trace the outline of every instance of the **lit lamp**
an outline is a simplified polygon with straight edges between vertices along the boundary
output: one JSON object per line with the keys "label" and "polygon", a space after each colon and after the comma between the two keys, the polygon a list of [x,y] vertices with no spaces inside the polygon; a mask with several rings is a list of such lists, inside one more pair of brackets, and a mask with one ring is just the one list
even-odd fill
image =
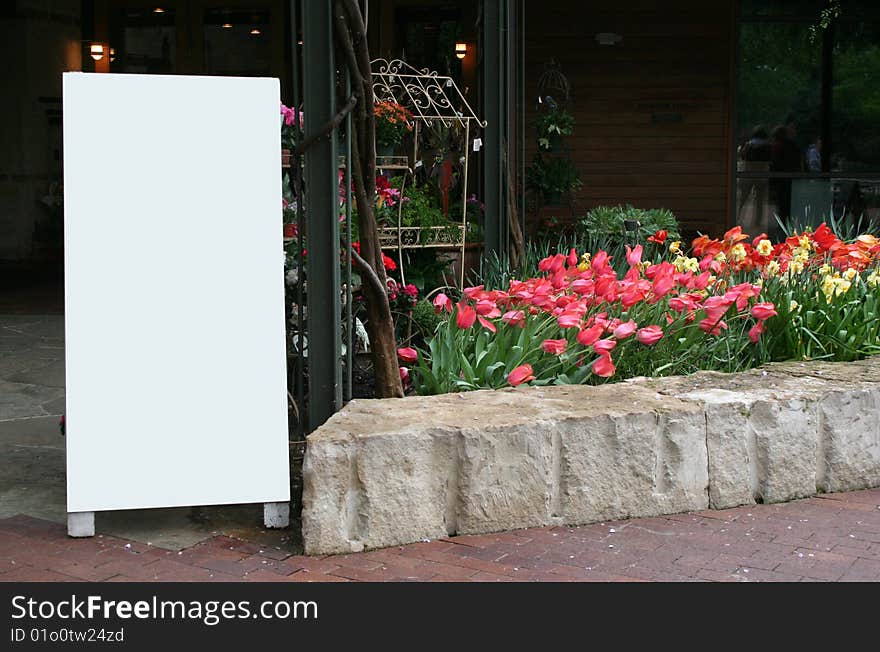
{"label": "lit lamp", "polygon": [[467,53],[467,43],[455,43],[455,51],[456,57],[460,59],[464,59]]}
{"label": "lit lamp", "polygon": [[96,61],[102,60],[104,53],[104,48],[102,44],[91,44],[89,52],[91,57]]}
{"label": "lit lamp", "polygon": [[110,51],[110,61],[113,62],[115,61],[115,49],[111,47],[109,53]]}

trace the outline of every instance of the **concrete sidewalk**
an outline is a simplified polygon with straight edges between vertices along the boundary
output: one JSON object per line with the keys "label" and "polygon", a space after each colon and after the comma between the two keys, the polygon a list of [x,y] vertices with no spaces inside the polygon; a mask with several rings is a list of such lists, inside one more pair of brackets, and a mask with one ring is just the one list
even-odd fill
{"label": "concrete sidewalk", "polygon": [[[60,435],[59,420],[65,410],[64,337],[64,315],[0,314],[0,518],[23,515],[63,524],[66,520],[65,439]],[[219,534],[248,537],[275,543],[300,540],[298,527],[284,532],[262,530],[262,505],[236,505],[230,506],[118,511],[96,514],[97,533],[120,537],[134,542],[149,543],[175,550],[188,547]]]}

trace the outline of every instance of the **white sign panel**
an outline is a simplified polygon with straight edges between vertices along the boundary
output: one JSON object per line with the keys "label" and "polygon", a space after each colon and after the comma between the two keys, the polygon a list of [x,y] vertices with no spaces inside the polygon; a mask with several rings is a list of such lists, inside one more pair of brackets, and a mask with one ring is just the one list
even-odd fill
{"label": "white sign panel", "polygon": [[175,506],[289,501],[284,315],[279,114],[279,84],[277,79],[66,73],[63,80],[64,140],[67,444],[68,512]]}

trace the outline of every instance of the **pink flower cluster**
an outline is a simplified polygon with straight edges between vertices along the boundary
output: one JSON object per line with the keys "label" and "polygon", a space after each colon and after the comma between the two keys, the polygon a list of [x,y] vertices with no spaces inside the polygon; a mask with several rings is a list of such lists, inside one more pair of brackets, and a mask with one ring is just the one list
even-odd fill
{"label": "pink flower cluster", "polygon": [[[453,313],[458,329],[471,329],[476,322],[493,333],[501,326],[523,328],[529,319],[554,318],[562,336],[570,329],[577,331],[575,337],[544,339],[541,346],[544,353],[557,356],[567,352],[596,354],[591,370],[599,377],[612,377],[616,371],[612,353],[620,342],[632,337],[642,346],[653,346],[664,338],[663,320],[670,325],[682,320],[688,325],[698,319],[698,327],[710,336],[717,336],[729,327],[723,318],[734,305],[738,314],[749,314],[757,321],[748,333],[753,343],[757,342],[764,328],[764,321],[777,314],[773,303],[753,303],[761,290],[761,285],[741,283],[728,288],[725,282],[718,282],[708,269],[700,272],[679,270],[670,262],[642,263],[643,248],[639,246],[626,248],[627,271],[621,279],[611,266],[608,254],[601,250],[589,259],[581,259],[575,250],[547,257],[538,264],[544,276],[511,281],[508,290],[485,290],[483,286],[466,288],[462,300],[455,304],[443,293],[433,300],[435,310]],[[533,371],[528,364],[509,373],[508,384],[515,385],[526,382]],[[660,323],[637,323],[630,315],[650,315]]]}

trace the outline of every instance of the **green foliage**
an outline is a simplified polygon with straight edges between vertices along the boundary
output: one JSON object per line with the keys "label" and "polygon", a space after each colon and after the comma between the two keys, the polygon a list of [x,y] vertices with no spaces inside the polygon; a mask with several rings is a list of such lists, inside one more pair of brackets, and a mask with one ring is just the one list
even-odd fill
{"label": "green foliage", "polygon": [[415,285],[423,295],[438,287],[447,285],[449,273],[449,260],[439,254],[437,248],[422,248],[418,249],[407,249],[403,252],[406,281]]}
{"label": "green foliage", "polygon": [[545,199],[580,188],[582,184],[579,173],[569,159],[556,157],[546,158],[538,154],[531,165],[526,171],[526,185],[528,189],[540,192],[544,195]]}
{"label": "green foliage", "polygon": [[766,282],[762,296],[774,303],[780,316],[767,321],[767,330],[759,342],[756,357],[761,361],[804,360],[825,360],[852,361],[880,352],[880,292],[867,281],[868,273],[855,277],[849,290],[844,294],[829,299],[824,293],[816,291],[816,282],[807,274],[801,274],[790,281],[777,277]]}
{"label": "green foliage", "polygon": [[401,225],[409,227],[416,226],[420,227],[443,226],[449,223],[439,206],[439,201],[434,194],[430,185],[426,184],[420,185],[409,185],[403,186],[403,177],[394,177],[390,179],[391,186],[399,190],[403,187],[402,193],[404,198],[399,206],[391,207],[386,215],[389,219],[386,225],[396,227],[398,207],[401,211]]}
{"label": "green foliage", "polygon": [[572,135],[575,123],[573,116],[561,108],[557,108],[540,114],[536,121],[539,148],[546,151],[551,149],[551,140],[564,136]]}
{"label": "green foliage", "polygon": [[669,239],[678,240],[680,236],[677,220],[672,212],[666,209],[641,209],[629,205],[619,206],[601,206],[591,209],[586,216],[577,222],[576,229],[582,247],[589,251],[596,251],[595,243],[604,240],[621,240],[631,244],[638,243],[646,243],[648,238],[659,230],[667,231]]}
{"label": "green foliage", "polygon": [[538,263],[548,256],[560,251],[567,251],[573,247],[577,247],[577,239],[571,235],[561,235],[555,238],[551,236],[535,241],[529,241],[525,243],[523,255],[518,266],[512,265],[509,256],[505,254],[499,255],[495,250],[480,259],[478,268],[474,271],[471,277],[471,285],[484,285],[487,290],[498,289],[507,290],[511,280],[535,277],[539,274]]}
{"label": "green foliage", "polygon": [[413,330],[413,338],[418,341],[423,341],[434,335],[443,318],[435,311],[434,307],[430,301],[426,299],[420,299],[413,307],[411,315]]}
{"label": "green foliage", "polygon": [[[585,252],[606,251],[611,258],[613,267],[622,274],[626,270],[625,247],[640,244],[644,247],[643,260],[658,259],[665,247],[648,242],[648,238],[659,230],[666,230],[670,241],[678,240],[680,236],[677,220],[671,211],[664,209],[640,209],[629,206],[606,207],[602,206],[589,211],[587,216],[577,222],[573,233],[563,233],[558,230],[547,232],[535,241],[526,242],[520,264],[514,267],[507,255],[493,252],[480,260],[479,266],[472,276],[473,285],[484,285],[488,289],[507,289],[511,279],[531,278],[539,274],[538,263],[543,259],[558,252],[567,252],[574,248],[579,255]],[[635,229],[627,231],[627,225]]]}

